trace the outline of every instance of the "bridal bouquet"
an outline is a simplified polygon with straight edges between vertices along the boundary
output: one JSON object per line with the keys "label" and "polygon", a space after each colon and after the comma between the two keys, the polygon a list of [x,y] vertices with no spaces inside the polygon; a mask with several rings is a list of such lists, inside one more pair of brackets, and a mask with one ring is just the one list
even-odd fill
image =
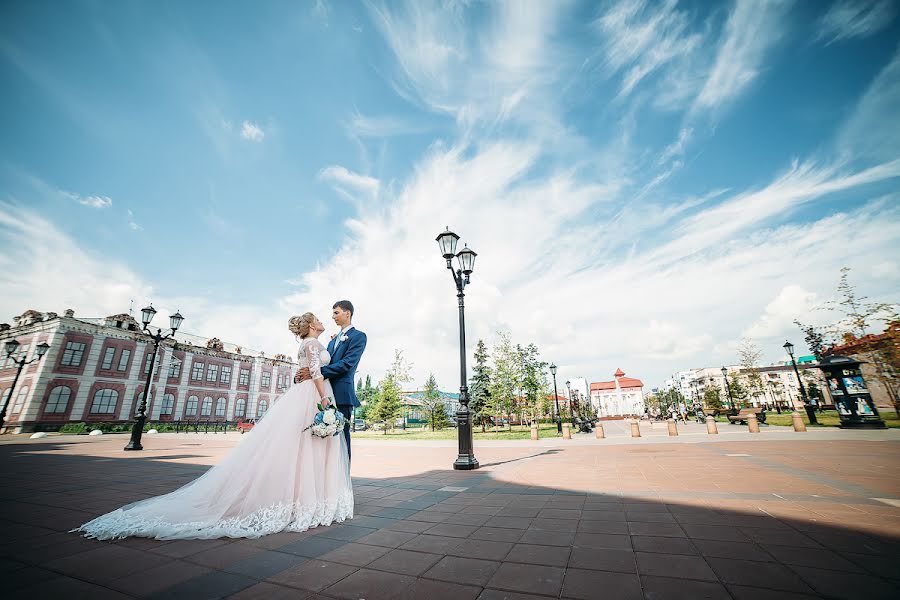
{"label": "bridal bouquet", "polygon": [[303,431],[310,430],[313,435],[323,438],[336,435],[342,432],[347,425],[346,417],[333,406],[329,406],[326,410],[320,403],[317,407],[319,411],[315,416],[313,423],[306,427]]}

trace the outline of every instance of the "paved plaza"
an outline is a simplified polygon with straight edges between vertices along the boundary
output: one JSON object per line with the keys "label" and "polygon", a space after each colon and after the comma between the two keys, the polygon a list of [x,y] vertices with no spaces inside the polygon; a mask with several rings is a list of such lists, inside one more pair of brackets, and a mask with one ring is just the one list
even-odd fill
{"label": "paved plaza", "polygon": [[131,539],[108,542],[83,539],[67,530],[126,503],[170,491],[194,478],[242,440],[238,434],[165,434],[144,436],[144,452],[123,453],[126,436],[53,436],[36,441],[18,435],[0,437],[0,462],[2,466],[0,567],[5,598],[278,598],[488,600],[631,598],[662,599],[900,598],[900,431],[853,432],[830,429],[796,433],[786,428],[764,427],[761,434],[749,434],[746,427],[721,425],[719,436],[708,435],[700,424],[681,425],[679,437],[668,437],[664,424],[642,425],[642,438],[631,439],[627,423],[607,423],[607,440],[581,434],[572,440],[478,442],[475,450],[483,468],[469,472],[452,471],[456,442],[355,439],[353,470],[357,517],[341,525],[250,540],[166,541]]}

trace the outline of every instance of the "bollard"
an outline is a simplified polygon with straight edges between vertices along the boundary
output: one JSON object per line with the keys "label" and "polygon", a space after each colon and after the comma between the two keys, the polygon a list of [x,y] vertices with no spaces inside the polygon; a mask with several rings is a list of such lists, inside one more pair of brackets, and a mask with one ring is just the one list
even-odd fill
{"label": "bollard", "polygon": [[563,439],[571,439],[571,424],[569,423],[562,423],[563,433]]}
{"label": "bollard", "polygon": [[595,430],[595,435],[597,439],[603,439],[605,438],[605,434],[602,423],[598,422],[596,425]]}
{"label": "bollard", "polygon": [[759,425],[756,413],[750,413],[747,419],[748,429],[749,433],[760,433]]}
{"label": "bollard", "polygon": [[534,440],[538,440],[539,438],[539,432],[538,427],[536,424],[532,424],[530,430],[531,428],[531,439]]}
{"label": "bollard", "polygon": [[802,418],[799,412],[795,410],[791,414],[793,428],[795,432],[804,432],[807,430]]}
{"label": "bollard", "polygon": [[675,420],[671,418],[667,420],[668,436],[678,436],[677,424]]}
{"label": "bollard", "polygon": [[706,416],[706,422],[707,430],[708,434],[718,434],[716,422],[713,416]]}
{"label": "bollard", "polygon": [[641,437],[640,428],[639,422],[636,419],[632,419],[631,424],[631,437]]}

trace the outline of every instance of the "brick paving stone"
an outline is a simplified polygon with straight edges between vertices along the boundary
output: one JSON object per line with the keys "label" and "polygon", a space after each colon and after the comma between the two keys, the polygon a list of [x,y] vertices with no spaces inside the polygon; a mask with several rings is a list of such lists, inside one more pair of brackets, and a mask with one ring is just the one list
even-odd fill
{"label": "brick paving stone", "polygon": [[693,524],[681,522],[681,527],[689,538],[709,539],[713,540],[737,542],[752,542],[750,538],[737,528],[724,525]]}
{"label": "brick paving stone", "polygon": [[189,555],[186,560],[196,564],[214,569],[221,570],[232,564],[252,557],[267,550],[247,544],[237,543],[230,543]]}
{"label": "brick paving stone", "polygon": [[155,600],[212,600],[232,595],[256,584],[258,580],[239,574],[213,571],[199,577],[193,578],[175,586],[168,588],[150,596]]}
{"label": "brick paving stone", "polygon": [[33,585],[43,581],[60,577],[58,573],[34,566],[22,565],[21,568],[10,571],[4,574],[2,585],[2,589],[8,591],[13,591],[17,589]]}
{"label": "brick paving stone", "polygon": [[404,590],[397,596],[397,600],[475,600],[482,591],[482,587],[464,585],[443,581],[424,579],[417,579],[412,585]]}
{"label": "brick paving stone", "polygon": [[151,569],[142,570],[136,575],[129,575],[111,582],[108,586],[124,593],[141,597],[148,597],[187,581],[211,573],[213,569],[183,561],[172,561]]}
{"label": "brick paving stone", "polygon": [[735,600],[812,600],[820,597],[818,596],[779,590],[767,589],[759,587],[739,586],[730,584],[726,586]]}
{"label": "brick paving stone", "polygon": [[281,572],[306,562],[309,558],[291,553],[285,553],[273,550],[268,550],[230,565],[223,570],[233,573],[241,574],[260,579],[264,579]]}
{"label": "brick paving stone", "polygon": [[565,567],[567,565],[571,549],[567,547],[559,546],[551,546],[519,543],[514,545],[505,559],[505,561],[551,566]]}
{"label": "brick paving stone", "polygon": [[313,595],[308,595],[293,588],[282,586],[267,582],[261,582],[229,596],[227,600],[303,600],[310,599]]}
{"label": "brick paving stone", "polygon": [[453,513],[433,511],[426,510],[426,511],[417,512],[409,518],[410,520],[427,522],[436,524],[441,522],[450,517]]}
{"label": "brick paving stone", "polygon": [[392,600],[398,597],[417,580],[412,577],[395,573],[362,569],[352,574],[323,591],[326,596],[349,600],[358,600],[364,598],[368,600]]}
{"label": "brick paving stone", "polygon": [[494,589],[486,589],[478,596],[477,600],[547,600],[547,596],[541,596],[530,594]]}
{"label": "brick paving stone", "polygon": [[575,535],[574,545],[577,547],[583,547],[605,549],[615,549],[632,550],[631,539],[628,535],[603,534],[581,533]]}
{"label": "brick paving stone", "polygon": [[532,520],[532,521],[528,528],[546,531],[562,531],[573,532],[577,531],[579,522],[577,519],[559,519],[543,518],[539,517]]}
{"label": "brick paving stone", "polygon": [[692,542],[698,549],[702,555],[706,556],[747,560],[764,562],[773,560],[773,557],[757,545],[752,543],[725,541],[692,538]]}
{"label": "brick paving stone", "polygon": [[630,512],[626,512],[626,520],[629,522],[648,522],[671,523],[676,523],[676,520],[674,516],[667,512],[628,511]]}
{"label": "brick paving stone", "polygon": [[791,569],[802,577],[807,584],[822,595],[842,599],[864,598],[868,600],[892,600],[900,597],[900,585],[864,574],[849,573],[801,566],[792,566]]}
{"label": "brick paving stone", "polygon": [[422,577],[463,584],[483,587],[500,566],[500,562],[452,556],[446,556],[422,575]]}
{"label": "brick paving stone", "polygon": [[419,576],[437,563],[443,557],[439,554],[398,549],[394,549],[374,561],[367,566],[370,569],[380,570],[414,576]]}
{"label": "brick paving stone", "polygon": [[786,591],[806,593],[812,593],[810,587],[794,572],[780,564],[769,562],[758,562],[710,557],[707,560],[723,583],[750,586],[763,586],[768,588]]}
{"label": "brick paving stone", "polygon": [[338,525],[336,526],[317,528],[323,530],[316,533],[316,536],[326,538],[350,542],[356,540],[372,533],[378,530],[377,528],[360,527],[355,525]]}
{"label": "brick paving stone", "polygon": [[627,550],[617,550],[575,547],[571,551],[568,563],[568,568],[588,569],[630,573],[637,573],[637,567],[634,552]]}
{"label": "brick paving stone", "polygon": [[[95,549],[51,561],[46,564],[46,568],[68,575],[88,580],[93,583],[107,583],[147,568],[151,568],[171,562],[169,558],[112,544],[108,544]],[[102,565],[101,569],[93,568]]]}
{"label": "brick paving stone", "polygon": [[639,573],[643,575],[712,581],[717,581],[716,575],[704,558],[697,556],[636,552],[635,556],[637,561]]}
{"label": "brick paving stone", "polygon": [[320,557],[322,561],[333,562],[360,567],[365,566],[390,551],[390,548],[386,547],[350,542]]}
{"label": "brick paving stone", "polygon": [[421,533],[434,526],[434,523],[427,522],[402,520],[395,523],[386,528],[387,531],[392,531],[410,533],[416,534]]}
{"label": "brick paving stone", "polygon": [[633,547],[636,551],[672,554],[697,555],[700,553],[694,544],[688,538],[643,536],[632,536],[631,541]]}
{"label": "brick paving stone", "polygon": [[490,515],[478,514],[470,514],[467,510],[466,512],[453,514],[446,518],[442,523],[447,524],[474,526],[478,527],[483,525],[489,521],[492,517]]}
{"label": "brick paving stone", "polygon": [[469,538],[450,553],[451,555],[490,560],[503,560],[513,546],[513,542],[508,542],[484,540],[473,539]]}
{"label": "brick paving stone", "polygon": [[268,581],[276,584],[316,592],[320,591],[343,579],[358,570],[357,567],[313,559],[269,577]]}
{"label": "brick paving stone", "polygon": [[513,563],[502,563],[488,583],[486,587],[520,592],[533,593],[552,596],[557,596],[561,589],[565,570],[561,568]]}
{"label": "brick paving stone", "polygon": [[625,512],[620,510],[586,510],[582,510],[581,521],[603,521],[626,522]]}
{"label": "brick paving stone", "polygon": [[391,508],[385,508],[377,512],[372,516],[391,518],[406,518],[414,514],[419,511],[412,509],[405,509],[393,507]]}
{"label": "brick paving stone", "polygon": [[583,533],[598,533],[621,534],[625,535],[629,534],[628,524],[624,522],[589,520],[583,520],[578,523],[577,531]]}
{"label": "brick paving stone", "polygon": [[499,528],[522,529],[526,529],[531,525],[532,519],[525,517],[511,517],[497,516],[490,519],[486,525],[492,527]]}
{"label": "brick paving stone", "polygon": [[548,531],[533,529],[529,529],[524,531],[518,539],[514,540],[523,543],[559,546],[572,546],[575,539],[575,532],[559,531]]}
{"label": "brick paving stone", "polygon": [[399,546],[406,550],[435,553],[438,554],[447,554],[452,552],[462,544],[464,543],[464,538],[455,538],[443,536],[429,535],[427,533],[418,536]]}
{"label": "brick paving stone", "polygon": [[575,569],[567,569],[562,590],[562,596],[566,598],[593,600],[599,597],[606,597],[624,600],[643,600],[640,581],[637,575],[602,571]]}
{"label": "brick paving stone", "polygon": [[360,517],[355,517],[352,522],[354,526],[378,529],[388,528],[404,521],[383,517],[364,516]]}
{"label": "brick paving stone", "polygon": [[827,549],[770,545],[771,544],[762,544],[762,548],[770,554],[779,562],[788,565],[804,566],[830,570],[863,573],[864,569],[852,562]]}
{"label": "brick paving stone", "polygon": [[544,519],[573,519],[577,520],[581,518],[582,512],[581,510],[570,509],[544,508],[538,513],[537,518]]}
{"label": "brick paving stone", "polygon": [[57,577],[47,579],[21,589],[17,591],[16,597],[27,598],[38,600],[61,598],[89,598],[93,600],[123,600],[132,597],[123,593],[76,579],[68,577]]}
{"label": "brick paving stone", "polygon": [[309,558],[315,558],[339,548],[347,543],[341,540],[335,540],[316,536],[303,539],[287,544],[278,548],[278,552],[288,553]]}
{"label": "brick paving stone", "polygon": [[379,530],[355,541],[358,543],[395,548],[404,544],[417,537],[417,534],[405,532],[388,530]]}
{"label": "brick paving stone", "polygon": [[529,533],[520,529],[489,527],[485,526],[478,529],[469,536],[471,539],[479,539],[495,541],[515,542],[519,540]]}
{"label": "brick paving stone", "polygon": [[149,549],[151,553],[158,554],[172,558],[182,558],[207,550],[231,543],[231,540],[217,539],[212,540],[180,540],[161,546]]}
{"label": "brick paving stone", "polygon": [[641,576],[641,582],[646,600],[732,600],[728,590],[721,583],[662,577],[646,576]]}
{"label": "brick paving stone", "polygon": [[684,531],[679,524],[671,523],[641,522],[628,522],[629,533],[633,536],[641,535],[675,537],[687,537]]}
{"label": "brick paving stone", "polygon": [[741,528],[741,531],[747,535],[750,539],[758,543],[765,544],[793,546],[812,548],[821,548],[820,544],[810,537],[803,534],[797,531],[784,527],[781,529],[757,528]]}
{"label": "brick paving stone", "polygon": [[448,523],[442,523],[432,527],[424,532],[430,535],[464,538],[475,532],[478,528],[477,526],[452,524]]}

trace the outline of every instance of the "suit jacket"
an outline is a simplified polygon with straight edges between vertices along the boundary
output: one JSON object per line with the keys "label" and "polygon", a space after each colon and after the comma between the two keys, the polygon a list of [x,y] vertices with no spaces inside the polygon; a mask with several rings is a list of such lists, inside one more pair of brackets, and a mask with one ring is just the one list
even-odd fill
{"label": "suit jacket", "polygon": [[335,397],[335,403],[339,406],[360,406],[355,389],[355,377],[357,366],[366,346],[367,340],[366,334],[353,327],[346,332],[347,340],[343,341],[335,348],[338,336],[330,341],[327,348],[331,356],[331,363],[320,368],[322,375],[331,382]]}

